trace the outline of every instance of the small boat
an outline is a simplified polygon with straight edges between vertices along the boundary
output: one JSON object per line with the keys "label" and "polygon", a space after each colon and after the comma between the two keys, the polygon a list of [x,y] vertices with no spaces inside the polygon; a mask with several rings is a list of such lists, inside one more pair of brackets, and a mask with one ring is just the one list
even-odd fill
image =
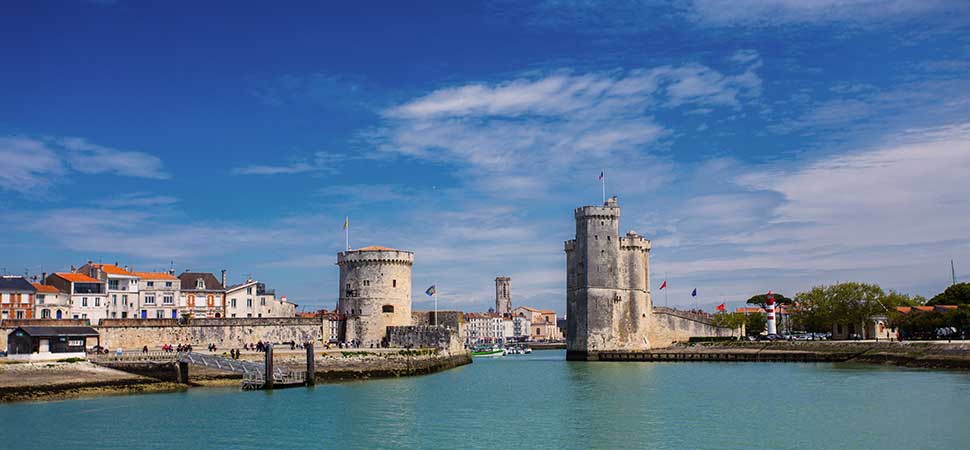
{"label": "small boat", "polygon": [[491,357],[502,356],[506,354],[506,350],[501,348],[489,347],[477,347],[472,349],[472,357]]}

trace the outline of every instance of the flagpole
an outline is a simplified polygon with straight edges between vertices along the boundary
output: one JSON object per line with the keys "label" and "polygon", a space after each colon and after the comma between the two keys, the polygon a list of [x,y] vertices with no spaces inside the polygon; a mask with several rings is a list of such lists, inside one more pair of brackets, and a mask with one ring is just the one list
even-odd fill
{"label": "flagpole", "polygon": [[[666,288],[662,290],[664,290],[665,298],[665,307],[669,307],[669,303],[667,291],[668,289]],[[666,274],[665,272],[664,278],[664,282],[666,282]]]}
{"label": "flagpole", "polygon": [[433,286],[434,286],[433,296],[434,300],[434,325],[438,327],[438,318],[437,313],[438,309],[437,294],[437,282],[435,282]]}
{"label": "flagpole", "polygon": [[346,251],[350,251],[349,240],[349,216],[346,216],[345,219],[345,243]]}
{"label": "flagpole", "polygon": [[605,205],[605,169],[601,172],[602,174],[601,180],[602,188],[602,200]]}

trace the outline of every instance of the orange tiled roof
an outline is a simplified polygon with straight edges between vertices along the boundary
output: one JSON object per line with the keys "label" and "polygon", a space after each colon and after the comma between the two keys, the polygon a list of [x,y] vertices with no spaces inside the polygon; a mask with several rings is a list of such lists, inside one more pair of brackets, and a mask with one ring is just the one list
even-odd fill
{"label": "orange tiled roof", "polygon": [[520,308],[525,309],[532,312],[542,312],[538,310],[537,309],[526,306],[520,306],[515,308],[515,309],[519,309]]}
{"label": "orange tiled roof", "polygon": [[369,246],[357,249],[355,250],[359,251],[394,251],[395,249],[382,246]]}
{"label": "orange tiled roof", "polygon": [[77,273],[68,272],[66,273],[55,273],[55,275],[68,281],[73,282],[80,282],[95,283],[100,281],[83,274]]}
{"label": "orange tiled roof", "polygon": [[122,268],[112,264],[92,264],[92,266],[96,268],[100,267],[102,271],[109,274],[120,275],[125,275],[129,276],[133,274],[132,273]]}
{"label": "orange tiled roof", "polygon": [[956,309],[959,307],[956,305],[937,305],[934,307],[938,308],[943,309]]}
{"label": "orange tiled roof", "polygon": [[58,293],[60,292],[56,287],[48,285],[43,285],[39,283],[31,283],[37,289],[38,293]]}
{"label": "orange tiled roof", "polygon": [[555,314],[555,311],[549,310],[540,310],[539,312],[542,314]]}
{"label": "orange tiled roof", "polygon": [[911,312],[913,308],[912,307],[908,307],[900,306],[901,307],[896,307],[896,310],[899,312],[903,313],[907,313]]}
{"label": "orange tiled roof", "polygon": [[161,272],[131,272],[131,274],[137,276],[142,279],[151,280],[177,280],[179,279],[169,273]]}
{"label": "orange tiled roof", "polygon": [[913,308],[922,311],[934,311],[934,307],[932,306],[916,306]]}

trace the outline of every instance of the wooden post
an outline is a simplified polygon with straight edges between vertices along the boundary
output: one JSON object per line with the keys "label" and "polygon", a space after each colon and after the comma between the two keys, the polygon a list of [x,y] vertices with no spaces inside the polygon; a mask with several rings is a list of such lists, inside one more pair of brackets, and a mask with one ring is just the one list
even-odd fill
{"label": "wooden post", "polygon": [[315,371],[314,348],[313,343],[306,343],[306,356],[307,360],[306,369],[306,386],[313,386],[315,383]]}
{"label": "wooden post", "polygon": [[183,384],[189,384],[189,364],[186,362],[178,361],[176,367],[177,375],[177,379],[178,383]]}
{"label": "wooden post", "polygon": [[273,389],[274,380],[273,379],[274,368],[273,363],[273,348],[272,344],[268,344],[265,351],[265,365],[264,374],[265,378],[264,383],[264,389]]}

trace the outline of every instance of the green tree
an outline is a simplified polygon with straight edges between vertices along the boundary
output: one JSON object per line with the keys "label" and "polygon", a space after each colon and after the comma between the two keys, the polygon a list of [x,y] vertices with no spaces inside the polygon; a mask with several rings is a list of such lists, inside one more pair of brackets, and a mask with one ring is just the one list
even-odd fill
{"label": "green tree", "polygon": [[930,299],[926,304],[929,305],[966,305],[970,304],[970,283],[958,283],[948,287],[942,292]]}
{"label": "green tree", "polygon": [[[757,305],[765,309],[767,302],[768,294],[760,294],[752,297],[747,300],[747,304]],[[777,293],[773,293],[772,295],[775,299],[776,304],[789,304],[793,303],[793,300],[781,294]]]}
{"label": "green tree", "polygon": [[851,324],[860,324],[874,315],[891,313],[892,307],[886,303],[900,302],[909,297],[893,292],[889,296],[877,285],[853,282],[848,282],[827,286],[816,286],[809,291],[796,294],[795,299],[797,307],[793,309],[793,319],[799,327],[807,331],[830,332],[836,323]]}
{"label": "green tree", "polygon": [[760,313],[752,313],[745,316],[745,330],[748,335],[755,335],[763,333],[767,327],[767,318],[766,314]]}

